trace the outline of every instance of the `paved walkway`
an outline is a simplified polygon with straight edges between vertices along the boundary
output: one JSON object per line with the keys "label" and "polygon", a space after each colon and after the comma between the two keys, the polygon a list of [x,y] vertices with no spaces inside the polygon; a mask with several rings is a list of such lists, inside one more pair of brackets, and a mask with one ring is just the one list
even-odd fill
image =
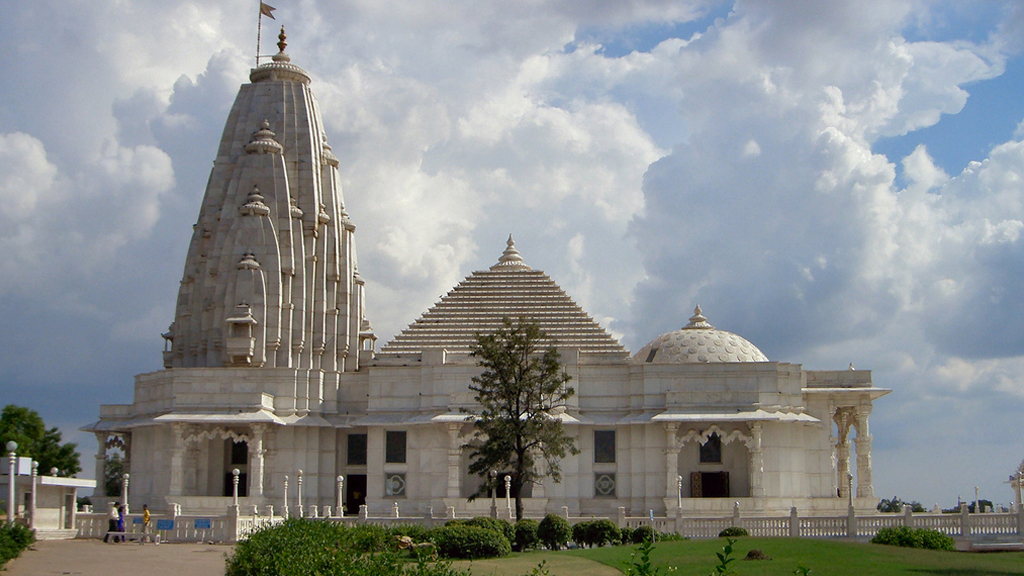
{"label": "paved walkway", "polygon": [[58,541],[40,541],[7,564],[4,576],[47,576],[52,575],[107,576],[114,574],[143,574],[147,576],[224,576],[225,557],[233,548],[227,545],[185,544],[140,545],[136,543],[104,544],[101,540],[82,539]]}

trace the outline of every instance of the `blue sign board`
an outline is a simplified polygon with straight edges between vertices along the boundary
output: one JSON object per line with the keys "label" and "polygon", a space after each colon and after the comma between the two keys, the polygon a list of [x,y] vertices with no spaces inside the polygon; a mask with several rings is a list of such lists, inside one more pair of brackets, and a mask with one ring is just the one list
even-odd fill
{"label": "blue sign board", "polygon": [[143,519],[140,517],[136,517],[132,518],[132,523],[135,524],[141,524],[143,523]]}
{"label": "blue sign board", "polygon": [[157,530],[174,530],[174,519],[157,519]]}
{"label": "blue sign board", "polygon": [[195,519],[194,524],[195,529],[212,529],[212,523],[211,519]]}

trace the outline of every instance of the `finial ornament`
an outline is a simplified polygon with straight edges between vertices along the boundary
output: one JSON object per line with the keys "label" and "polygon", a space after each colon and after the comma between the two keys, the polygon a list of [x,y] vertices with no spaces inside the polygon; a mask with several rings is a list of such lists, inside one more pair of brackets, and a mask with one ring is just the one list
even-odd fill
{"label": "finial ornament", "polygon": [[698,303],[694,310],[694,315],[690,317],[689,322],[683,329],[692,329],[696,328],[713,329],[714,327],[707,322],[707,318],[703,316],[701,308]]}
{"label": "finial ornament", "polygon": [[496,264],[490,270],[532,270],[526,264],[516,248],[512,234],[510,234],[506,243],[506,248]]}
{"label": "finial ornament", "polygon": [[286,40],[287,36],[286,35],[284,26],[282,25],[278,36],[279,40],[277,44],[281,53],[284,53],[285,49],[287,45]]}

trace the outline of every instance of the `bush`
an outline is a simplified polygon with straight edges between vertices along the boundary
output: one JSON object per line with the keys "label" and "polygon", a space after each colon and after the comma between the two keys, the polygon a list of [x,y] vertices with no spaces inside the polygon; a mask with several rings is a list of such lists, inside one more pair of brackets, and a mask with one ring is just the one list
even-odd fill
{"label": "bush", "polygon": [[620,529],[620,542],[623,544],[628,544],[633,542],[632,537],[633,533],[633,529],[627,526]]}
{"label": "bush", "polygon": [[955,551],[955,541],[949,536],[936,530],[926,529],[922,529],[922,539],[924,548],[934,550]]}
{"label": "bush", "polygon": [[468,572],[455,572],[447,562],[429,563],[422,560],[414,564],[405,563],[392,551],[379,551],[389,544],[387,539],[407,527],[402,526],[389,529],[366,525],[351,528],[325,521],[292,518],[280,524],[259,529],[237,545],[233,553],[226,561],[225,576],[305,576],[311,574],[327,576],[469,576]]}
{"label": "bush", "polygon": [[584,521],[573,526],[572,531],[572,538],[578,545],[596,546],[600,547],[606,544],[614,544],[619,541],[620,536],[620,532],[617,526],[609,520],[605,519],[600,520]]}
{"label": "bush", "polygon": [[524,518],[515,523],[514,530],[514,549],[521,552],[535,547],[539,543],[538,532],[539,523],[535,520]]}
{"label": "bush", "polygon": [[749,536],[749,532],[745,529],[741,527],[736,526],[732,526],[724,529],[717,535],[720,537],[734,537]]}
{"label": "bush", "polygon": [[549,550],[557,550],[566,544],[572,536],[572,528],[568,520],[560,516],[553,514],[547,514],[538,525],[538,537]]}
{"label": "bush", "polygon": [[871,543],[904,547],[952,551],[955,547],[953,539],[949,536],[935,530],[925,529],[914,529],[904,526],[888,527],[880,529],[872,539]]}
{"label": "bush", "polygon": [[635,544],[640,544],[646,541],[653,541],[655,536],[655,531],[651,526],[645,525],[637,526],[632,532],[631,537],[631,542]]}
{"label": "bush", "polygon": [[511,546],[507,538],[502,534],[493,530],[464,524],[453,524],[435,529],[430,532],[430,539],[437,547],[438,552],[442,557],[456,559],[469,559],[488,558],[504,556],[511,552]]}
{"label": "bush", "polygon": [[503,535],[511,542],[515,539],[515,534],[513,525],[506,520],[487,517],[475,517],[471,519],[463,522],[465,525],[478,527],[491,530]]}
{"label": "bush", "polygon": [[35,540],[34,534],[31,530],[24,526],[16,524],[6,523],[0,526],[0,569],[10,560],[19,556],[21,552],[28,548]]}

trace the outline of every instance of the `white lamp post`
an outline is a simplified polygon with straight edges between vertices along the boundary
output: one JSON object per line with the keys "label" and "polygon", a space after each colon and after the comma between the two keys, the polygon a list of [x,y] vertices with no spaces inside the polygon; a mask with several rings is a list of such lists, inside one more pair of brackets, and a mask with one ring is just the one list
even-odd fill
{"label": "white lamp post", "polygon": [[506,503],[509,516],[510,520],[512,518],[511,495],[510,496],[511,482],[511,476],[507,474],[504,478],[505,483],[506,495]]}
{"label": "white lamp post", "polygon": [[304,517],[304,513],[302,501],[303,473],[303,470],[299,469],[297,473],[297,505],[298,517]]}
{"label": "white lamp post", "polygon": [[33,460],[31,466],[31,490],[29,514],[29,526],[31,529],[35,529],[36,510],[37,502],[37,488],[38,462]]}
{"label": "white lamp post", "polygon": [[128,504],[129,492],[129,484],[130,474],[124,473],[122,480],[122,484],[121,501],[125,509],[125,514],[130,513],[129,502]]}
{"label": "white lamp post", "polygon": [[496,497],[496,481],[497,473],[495,470],[491,470],[489,474],[491,481],[491,492],[492,496],[491,513],[491,518],[497,518]]}
{"label": "white lamp post", "polygon": [[9,485],[7,507],[7,518],[9,523],[13,523],[17,511],[15,486],[16,480],[16,451],[18,447],[17,443],[13,441],[9,441],[6,445],[9,461]]}
{"label": "white lamp post", "polygon": [[283,518],[288,519],[289,517],[288,496],[289,478],[286,474],[284,477],[283,490],[283,503],[282,514]]}
{"label": "white lamp post", "polygon": [[683,479],[681,475],[677,475],[677,508],[681,509]]}
{"label": "white lamp post", "polygon": [[237,468],[232,469],[232,485],[233,483],[232,505],[236,511],[237,510],[238,504],[238,491],[240,470]]}

